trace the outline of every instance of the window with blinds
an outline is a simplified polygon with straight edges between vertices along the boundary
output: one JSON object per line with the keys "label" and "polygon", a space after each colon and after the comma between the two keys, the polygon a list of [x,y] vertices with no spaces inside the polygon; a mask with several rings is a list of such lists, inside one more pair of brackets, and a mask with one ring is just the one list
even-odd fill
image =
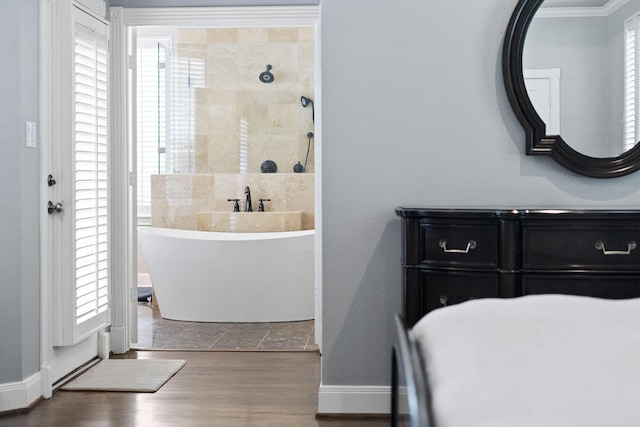
{"label": "window with blinds", "polygon": [[628,150],[634,147],[638,141],[639,137],[639,133],[640,96],[639,91],[640,73],[638,59],[639,61],[639,34],[640,16],[636,15],[625,22],[624,41],[624,133],[624,151]]}
{"label": "window with blinds", "polygon": [[139,217],[148,215],[151,203],[151,174],[194,173],[195,110],[195,88],[204,87],[204,59],[176,56],[172,37],[137,37],[136,83],[137,101],[137,198]]}
{"label": "window with blinds", "polygon": [[81,13],[75,24],[74,51],[74,109],[73,122],[74,152],[74,218],[72,228],[75,234],[75,317],[76,331],[74,335],[76,342],[105,324],[109,307],[108,258],[108,124],[108,48],[107,25]]}

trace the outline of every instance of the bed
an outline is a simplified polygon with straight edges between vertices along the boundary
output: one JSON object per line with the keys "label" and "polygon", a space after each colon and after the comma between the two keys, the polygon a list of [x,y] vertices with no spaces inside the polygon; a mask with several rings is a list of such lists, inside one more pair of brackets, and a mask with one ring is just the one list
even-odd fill
{"label": "bed", "polygon": [[392,354],[392,425],[418,427],[614,427],[640,427],[640,298],[613,300],[571,295],[547,294],[505,299],[492,298],[473,300],[430,312],[409,329],[400,316],[396,318],[397,337]]}

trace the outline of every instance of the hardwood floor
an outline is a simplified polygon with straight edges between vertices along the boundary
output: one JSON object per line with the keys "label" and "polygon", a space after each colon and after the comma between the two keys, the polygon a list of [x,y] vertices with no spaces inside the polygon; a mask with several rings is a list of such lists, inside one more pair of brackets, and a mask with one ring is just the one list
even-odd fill
{"label": "hardwood floor", "polygon": [[119,358],[186,359],[186,365],[156,393],[85,392],[73,391],[56,391],[52,398],[39,402],[27,412],[0,415],[0,427],[36,427],[45,426],[86,427],[119,426],[146,427],[170,427],[210,426],[233,427],[269,426],[288,427],[379,427],[389,425],[389,419],[384,417],[354,418],[323,417],[316,419],[317,399],[320,371],[319,354],[315,352],[210,352],[185,351],[132,351]]}

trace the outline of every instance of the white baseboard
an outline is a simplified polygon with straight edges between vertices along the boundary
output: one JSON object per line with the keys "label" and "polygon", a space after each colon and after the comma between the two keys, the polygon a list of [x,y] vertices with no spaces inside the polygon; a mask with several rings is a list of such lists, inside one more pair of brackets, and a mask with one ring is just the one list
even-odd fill
{"label": "white baseboard", "polygon": [[0,384],[0,412],[8,411],[27,408],[41,397],[41,377],[39,372],[19,382]]}
{"label": "white baseboard", "polygon": [[318,395],[318,414],[390,414],[390,408],[391,388],[388,386],[334,386],[320,385]]}

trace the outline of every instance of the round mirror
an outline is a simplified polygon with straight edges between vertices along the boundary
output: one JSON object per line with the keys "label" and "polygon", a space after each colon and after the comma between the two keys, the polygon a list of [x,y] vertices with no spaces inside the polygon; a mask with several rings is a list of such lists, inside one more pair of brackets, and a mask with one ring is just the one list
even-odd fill
{"label": "round mirror", "polygon": [[637,143],[640,138],[640,0],[521,0],[517,6],[508,27],[504,45],[503,68],[507,94],[516,114],[526,131],[528,155],[543,154],[550,155],[562,164],[575,172],[592,177],[614,177],[628,174],[640,168],[640,150]]}

